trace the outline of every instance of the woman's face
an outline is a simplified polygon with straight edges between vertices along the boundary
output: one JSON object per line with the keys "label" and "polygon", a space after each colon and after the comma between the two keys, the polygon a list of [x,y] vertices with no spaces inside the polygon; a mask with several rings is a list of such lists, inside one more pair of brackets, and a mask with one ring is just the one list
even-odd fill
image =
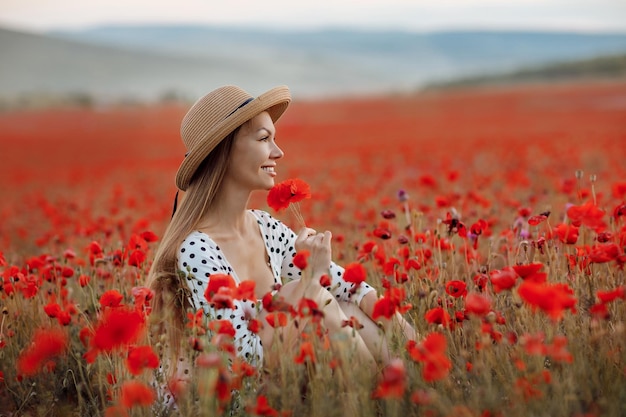
{"label": "woman's face", "polygon": [[276,175],[276,163],[284,154],[275,141],[275,128],[269,113],[263,112],[241,126],[235,137],[225,179],[232,183],[250,190],[262,189],[267,190],[274,186],[274,179]]}

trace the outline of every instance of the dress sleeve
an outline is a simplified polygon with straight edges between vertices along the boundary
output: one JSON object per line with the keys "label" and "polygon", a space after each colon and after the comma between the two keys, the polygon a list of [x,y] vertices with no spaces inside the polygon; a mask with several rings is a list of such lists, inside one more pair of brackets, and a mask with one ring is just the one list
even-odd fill
{"label": "dress sleeve", "polygon": [[[364,282],[354,291],[353,288],[355,284],[347,282],[343,279],[344,268],[331,261],[330,271],[331,285],[325,288],[334,295],[337,300],[350,301],[359,304],[365,295],[375,289]],[[281,253],[285,252],[281,261],[281,276],[288,281],[300,278],[302,271],[293,264],[293,259],[296,253],[294,244],[297,236],[292,230],[280,221],[270,217],[273,231],[278,234],[286,237]]]}
{"label": "dress sleeve", "polygon": [[234,343],[237,355],[254,365],[261,365],[263,357],[262,343],[259,336],[248,329],[249,319],[256,315],[256,300],[233,300],[233,308],[216,308],[204,298],[204,293],[213,274],[232,274],[232,270],[226,261],[218,246],[201,234],[192,233],[181,244],[178,255],[178,268],[185,273],[188,286],[191,292],[191,300],[195,310],[202,308],[208,320],[227,320],[231,322],[235,330]]}

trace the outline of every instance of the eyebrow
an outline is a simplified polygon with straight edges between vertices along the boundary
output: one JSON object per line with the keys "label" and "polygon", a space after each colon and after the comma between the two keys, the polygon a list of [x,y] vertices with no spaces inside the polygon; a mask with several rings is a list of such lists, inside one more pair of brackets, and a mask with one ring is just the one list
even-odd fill
{"label": "eyebrow", "polygon": [[269,129],[265,127],[262,127],[258,129],[257,132],[259,132],[263,130],[264,130],[269,134],[271,135],[272,133]]}

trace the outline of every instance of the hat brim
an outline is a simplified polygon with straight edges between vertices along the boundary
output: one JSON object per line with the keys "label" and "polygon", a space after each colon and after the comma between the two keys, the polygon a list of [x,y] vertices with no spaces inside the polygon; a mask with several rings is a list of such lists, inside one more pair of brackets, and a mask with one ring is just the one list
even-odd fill
{"label": "hat brim", "polygon": [[258,96],[245,105],[237,109],[223,121],[217,124],[211,129],[206,134],[196,147],[190,150],[180,166],[176,175],[176,184],[179,189],[185,191],[187,188],[194,174],[202,162],[219,143],[227,136],[244,123],[253,118],[264,111],[268,112],[273,122],[275,122],[280,118],[287,108],[291,100],[289,89],[285,86],[278,86]]}

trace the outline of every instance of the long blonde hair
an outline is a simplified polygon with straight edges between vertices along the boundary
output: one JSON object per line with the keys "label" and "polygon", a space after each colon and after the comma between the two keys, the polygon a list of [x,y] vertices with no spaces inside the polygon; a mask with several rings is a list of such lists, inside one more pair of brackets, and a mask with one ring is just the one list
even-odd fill
{"label": "long blonde hair", "polygon": [[194,174],[183,198],[165,231],[155,255],[147,280],[147,286],[154,291],[151,319],[153,334],[164,335],[165,339],[158,342],[168,344],[171,352],[178,352],[183,333],[184,324],[187,310],[192,307],[190,300],[190,290],[188,286],[185,271],[179,271],[177,257],[179,248],[182,242],[194,229],[204,214],[212,205],[220,189],[229,162],[233,142],[238,128],[221,141],[204,160]]}

